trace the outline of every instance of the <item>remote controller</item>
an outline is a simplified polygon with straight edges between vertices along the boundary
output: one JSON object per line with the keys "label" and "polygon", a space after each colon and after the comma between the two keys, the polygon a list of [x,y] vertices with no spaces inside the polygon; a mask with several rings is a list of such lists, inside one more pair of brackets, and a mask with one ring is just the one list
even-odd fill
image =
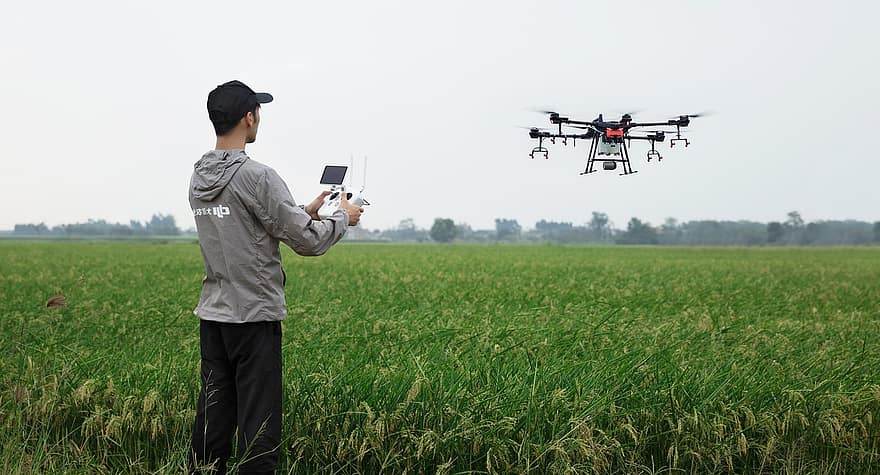
{"label": "remote controller", "polygon": [[347,191],[343,183],[348,167],[342,166],[328,166],[325,167],[321,180],[321,184],[329,184],[331,193],[325,198],[322,206],[318,211],[318,216],[323,219],[330,217],[339,209],[343,196],[346,196],[349,202],[353,205],[358,207],[370,204],[364,196],[364,187],[355,195]]}
{"label": "remote controller", "polygon": [[333,215],[340,207],[343,195],[345,195],[350,203],[357,207],[363,206],[369,204],[360,192],[356,196],[352,196],[352,193],[346,191],[344,186],[330,188],[331,194],[324,198],[324,203],[318,212],[319,217],[324,219]]}

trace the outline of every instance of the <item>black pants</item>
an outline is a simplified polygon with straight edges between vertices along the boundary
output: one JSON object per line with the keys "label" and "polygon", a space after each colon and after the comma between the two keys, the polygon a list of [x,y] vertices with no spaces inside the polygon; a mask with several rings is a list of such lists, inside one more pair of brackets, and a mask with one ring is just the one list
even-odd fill
{"label": "black pants", "polygon": [[213,464],[219,474],[226,474],[226,461],[230,457],[234,430],[238,428],[238,457],[240,462],[239,473],[273,473],[277,464],[281,430],[281,322],[223,323],[201,320],[200,325],[201,372],[202,383],[192,436],[191,467],[203,467]]}

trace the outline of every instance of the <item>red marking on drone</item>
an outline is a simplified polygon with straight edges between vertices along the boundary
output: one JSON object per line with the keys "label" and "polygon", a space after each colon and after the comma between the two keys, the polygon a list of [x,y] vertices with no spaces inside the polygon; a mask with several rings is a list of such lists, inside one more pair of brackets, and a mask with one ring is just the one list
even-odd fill
{"label": "red marking on drone", "polygon": [[624,130],[622,129],[614,129],[608,128],[610,129],[606,129],[606,137],[611,138],[623,138],[624,136]]}

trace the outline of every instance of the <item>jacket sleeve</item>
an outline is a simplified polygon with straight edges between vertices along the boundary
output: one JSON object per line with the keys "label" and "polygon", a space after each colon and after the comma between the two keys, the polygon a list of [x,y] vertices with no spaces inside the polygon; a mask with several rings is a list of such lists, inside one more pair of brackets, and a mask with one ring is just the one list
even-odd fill
{"label": "jacket sleeve", "polygon": [[292,248],[297,254],[305,256],[317,256],[325,253],[342,238],[347,229],[348,213],[340,209],[327,219],[321,220],[313,220],[304,209],[296,204],[286,184],[274,170],[269,169],[258,181],[255,192],[254,214],[269,234]]}

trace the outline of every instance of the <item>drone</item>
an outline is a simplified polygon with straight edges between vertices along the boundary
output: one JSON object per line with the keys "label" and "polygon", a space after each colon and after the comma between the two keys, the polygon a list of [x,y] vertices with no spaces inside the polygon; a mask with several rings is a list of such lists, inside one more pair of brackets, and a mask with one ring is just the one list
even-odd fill
{"label": "drone", "polygon": [[[574,147],[578,140],[590,140],[590,147],[585,168],[581,175],[597,172],[594,168],[598,155],[604,170],[615,170],[620,162],[623,170],[622,176],[637,173],[632,168],[629,156],[629,147],[632,140],[649,141],[651,148],[647,153],[647,162],[656,159],[658,163],[663,158],[655,147],[656,143],[665,141],[668,134],[673,135],[670,139],[670,148],[682,143],[685,148],[690,145],[688,139],[681,136],[681,129],[688,126],[692,118],[704,117],[707,113],[682,115],[662,122],[633,122],[632,113],[624,113],[618,121],[605,121],[601,113],[594,121],[573,120],[553,111],[538,111],[549,115],[550,123],[558,126],[556,130],[551,130],[534,127],[528,128],[530,138],[538,140],[538,146],[532,149],[529,155],[533,160],[536,154],[543,155],[545,159],[549,159],[549,150],[544,147],[544,141],[549,140],[553,145],[559,140],[564,145],[568,145],[569,140]],[[646,135],[632,135],[636,128],[654,128],[659,130],[642,131]],[[562,127],[585,130],[579,133],[565,129]],[[665,127],[674,127],[675,130],[661,130]]]}

